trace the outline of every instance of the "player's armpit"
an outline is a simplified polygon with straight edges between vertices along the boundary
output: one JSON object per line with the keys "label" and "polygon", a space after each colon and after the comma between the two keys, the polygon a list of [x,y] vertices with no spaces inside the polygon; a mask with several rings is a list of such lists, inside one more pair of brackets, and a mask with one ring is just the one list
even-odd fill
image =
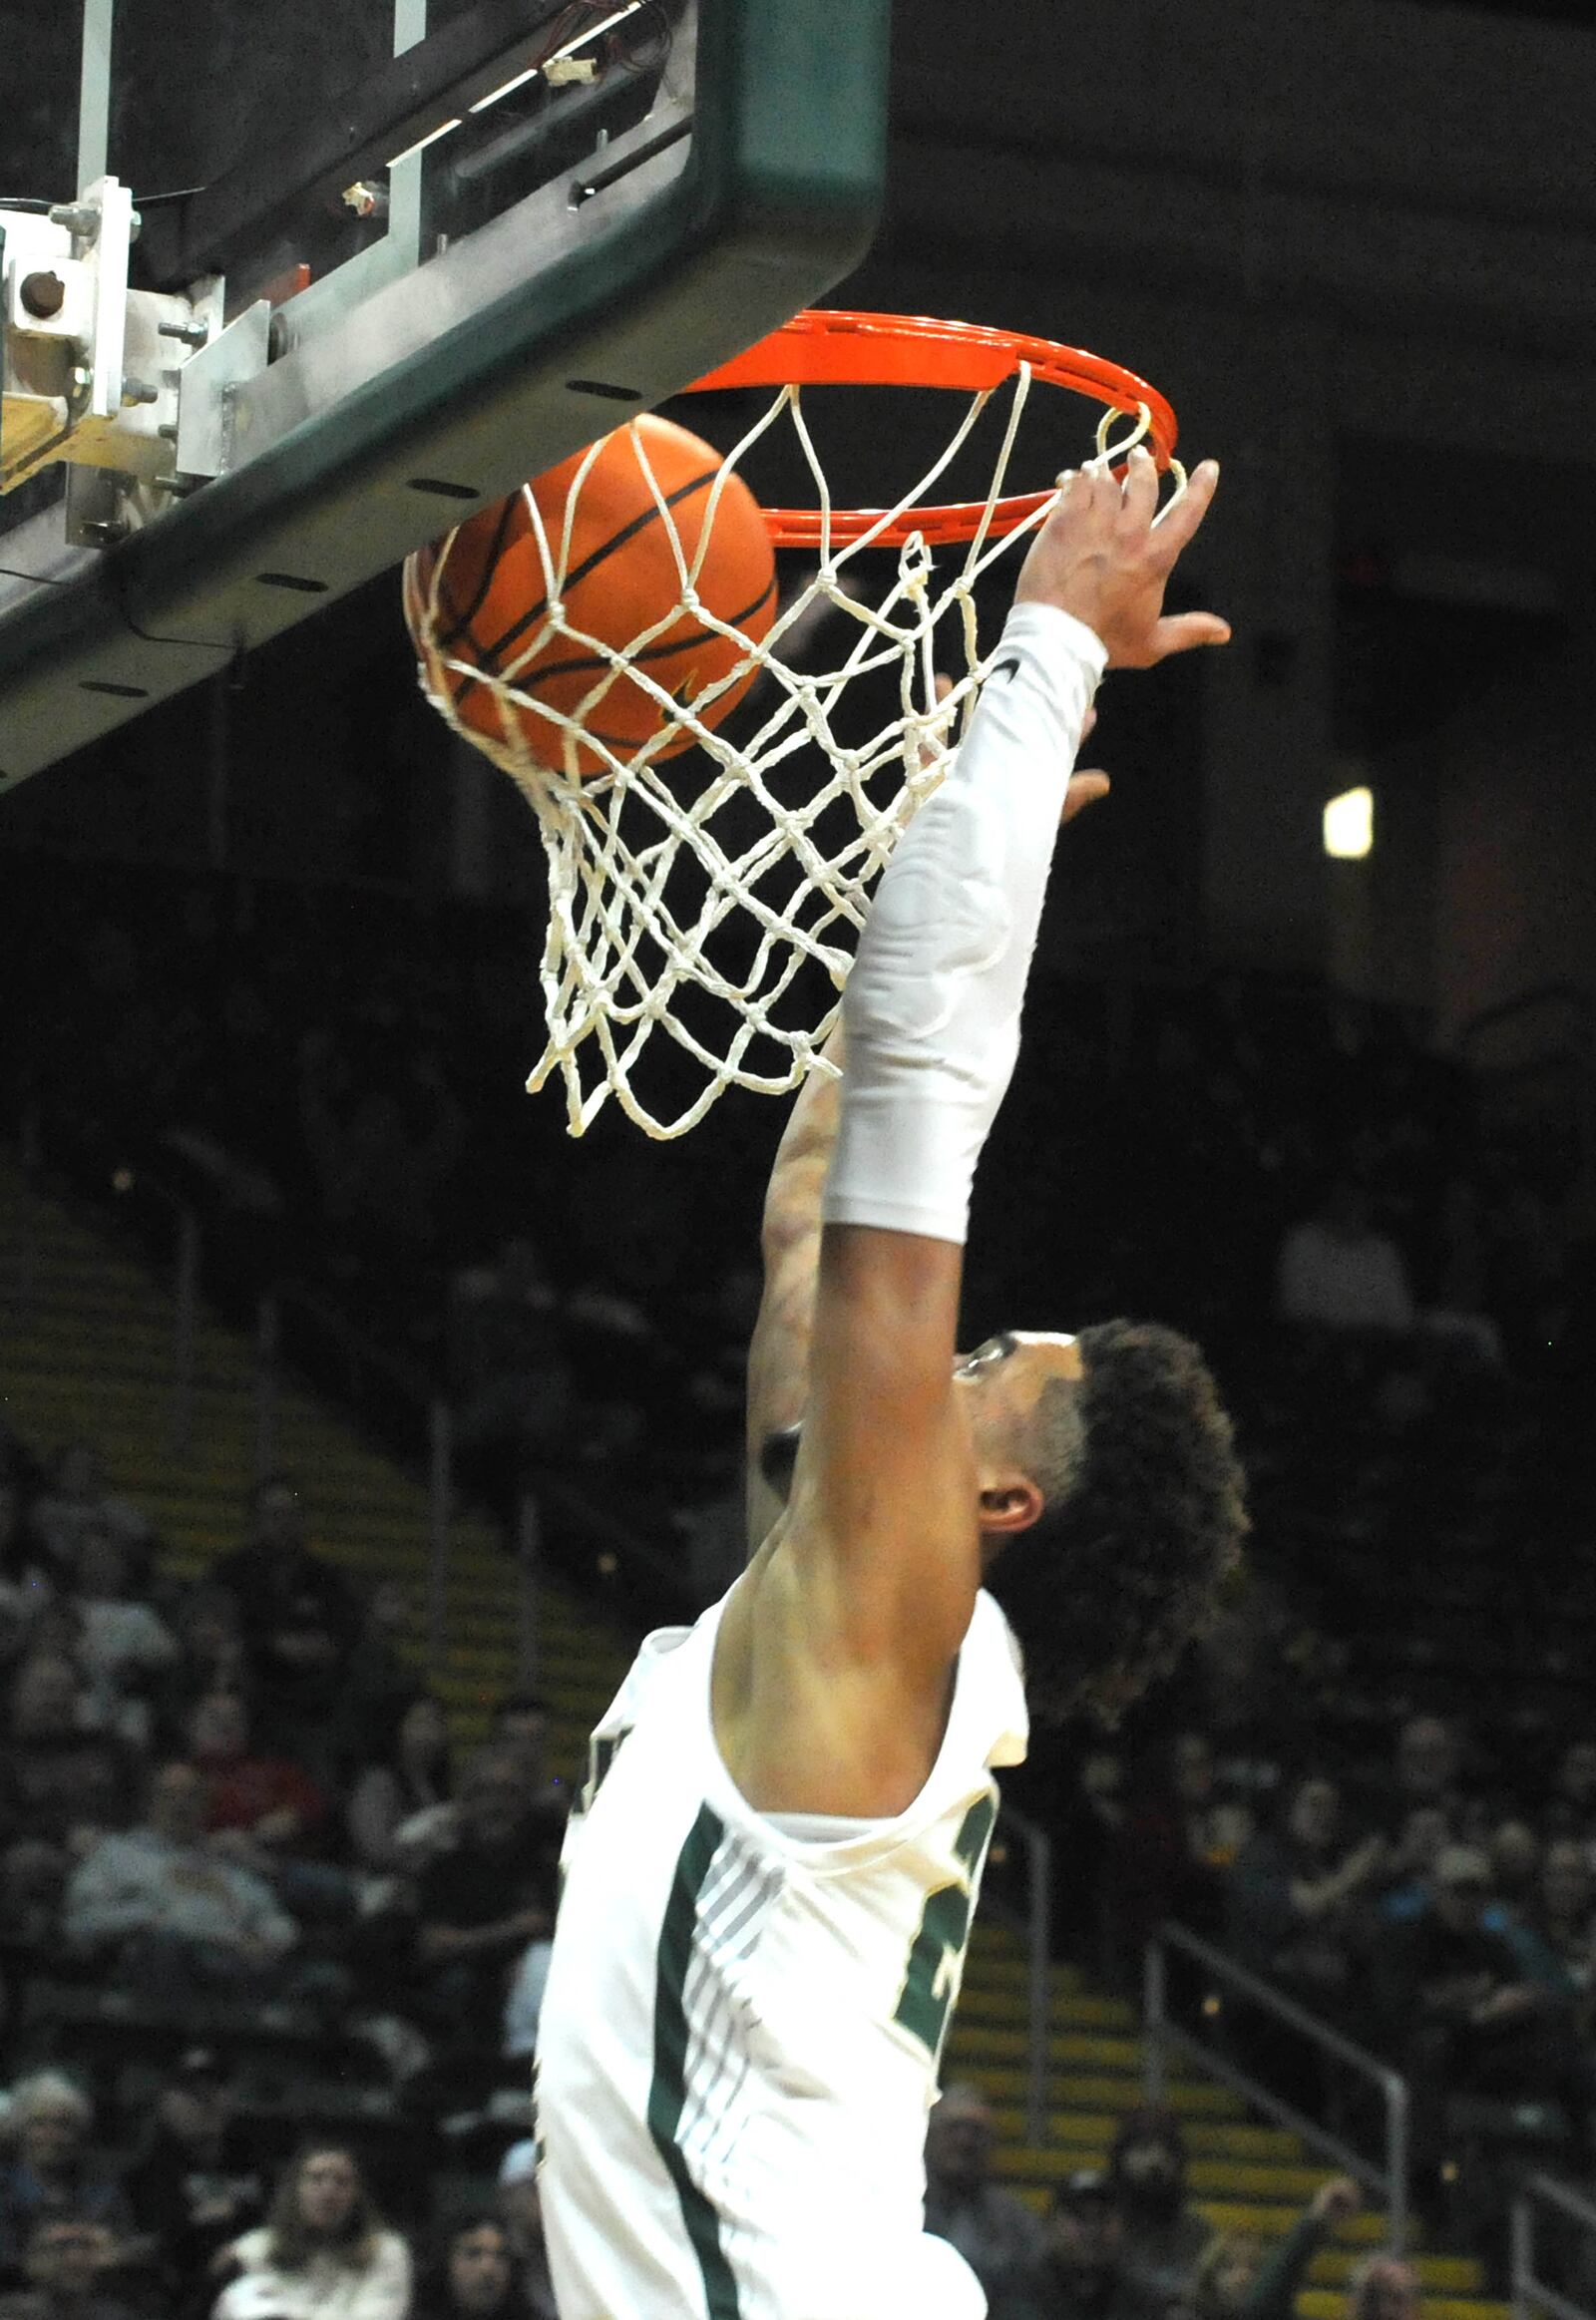
{"label": "player's armpit", "polygon": [[817,1648],[941,1683],[968,1627],[981,1580],[976,1467],[966,1420],[957,1404],[953,1370],[963,1251],[946,1241],[864,1227],[830,1226],[823,1236],[809,1367],[810,1389],[783,1546],[820,1623]]}

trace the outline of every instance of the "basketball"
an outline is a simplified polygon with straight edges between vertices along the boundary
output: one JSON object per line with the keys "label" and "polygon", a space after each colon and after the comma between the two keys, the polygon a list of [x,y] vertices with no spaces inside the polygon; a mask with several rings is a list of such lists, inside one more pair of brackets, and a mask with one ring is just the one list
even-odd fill
{"label": "basketball", "polygon": [[[670,712],[629,670],[638,667],[677,702],[688,707],[737,667],[745,647],[705,624],[697,607],[684,609],[620,668],[581,641],[593,637],[621,653],[678,606],[683,582],[676,549],[689,572],[699,554],[721,460],[715,449],[668,420],[647,414],[607,437],[572,496],[589,450],[562,462],[407,561],[403,582],[406,619],[432,689],[449,697],[468,730],[500,743],[513,719],[538,761],[557,768],[565,763],[563,716],[582,715],[584,726],[624,762],[661,731]],[[695,585],[701,608],[758,641],[768,632],[776,606],[775,559],[764,515],[746,485],[732,472],[719,493]],[[725,718],[758,673],[752,668],[696,712],[709,727]],[[561,581],[562,620],[550,621],[548,579],[534,506]],[[579,741],[576,762],[584,776],[602,770],[602,755]],[[690,747],[695,735],[683,728],[653,754],[663,759]],[[519,699],[503,703],[473,669],[512,684]]]}

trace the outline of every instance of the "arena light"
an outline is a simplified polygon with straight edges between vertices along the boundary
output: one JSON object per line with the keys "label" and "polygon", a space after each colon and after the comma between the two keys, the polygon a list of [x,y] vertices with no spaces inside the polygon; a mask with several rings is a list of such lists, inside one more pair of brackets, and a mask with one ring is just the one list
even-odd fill
{"label": "arena light", "polygon": [[1356,786],[1330,799],[1324,808],[1323,839],[1325,854],[1336,859],[1363,859],[1372,852],[1374,841],[1374,797],[1369,786]]}

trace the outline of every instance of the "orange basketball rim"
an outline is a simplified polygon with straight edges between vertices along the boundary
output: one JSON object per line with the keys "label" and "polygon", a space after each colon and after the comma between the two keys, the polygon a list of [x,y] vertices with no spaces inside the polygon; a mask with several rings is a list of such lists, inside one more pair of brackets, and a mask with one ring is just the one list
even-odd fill
{"label": "orange basketball rim", "polygon": [[[1161,473],[1170,466],[1178,434],[1176,414],[1164,395],[1134,372],[1105,358],[1051,340],[990,326],[872,312],[808,309],[743,353],[694,382],[690,391],[835,385],[936,388],[975,394],[990,392],[1026,370],[1036,382],[1087,397],[1110,418],[1117,413],[1143,428]],[[1034,516],[1053,496],[1050,490],[982,501],[911,507],[879,530],[884,511],[864,509],[766,509],[772,540],[777,547],[821,551],[828,536],[839,547],[872,535],[871,546],[896,549],[917,534],[932,545],[1004,537]]]}

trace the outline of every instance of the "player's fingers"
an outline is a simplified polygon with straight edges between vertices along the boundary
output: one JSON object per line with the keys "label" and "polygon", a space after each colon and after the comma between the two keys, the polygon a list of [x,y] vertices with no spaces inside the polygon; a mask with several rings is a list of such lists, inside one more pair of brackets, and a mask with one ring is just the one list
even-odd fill
{"label": "player's fingers", "polygon": [[1198,647],[1223,645],[1229,641],[1232,633],[1230,624],[1219,616],[1204,611],[1164,616],[1157,621],[1153,635],[1154,657],[1160,659]]}
{"label": "player's fingers", "polygon": [[1202,463],[1189,477],[1185,491],[1167,510],[1156,530],[1161,559],[1167,567],[1172,565],[1200,527],[1213,500],[1219,479],[1219,463],[1210,460]]}
{"label": "player's fingers", "polygon": [[1067,823],[1087,807],[1109,794],[1110,780],[1108,774],[1100,769],[1088,769],[1071,775],[1060,819],[1062,823]]}
{"label": "player's fingers", "polygon": [[1059,514],[1074,531],[1103,526],[1117,516],[1119,505],[1119,488],[1103,462],[1092,460],[1077,471],[1068,471],[1060,481]]}
{"label": "player's fingers", "polygon": [[1151,526],[1159,496],[1159,482],[1156,464],[1144,444],[1138,444],[1130,452],[1126,463],[1127,471],[1122,496],[1123,511],[1137,533],[1145,533]]}
{"label": "player's fingers", "polygon": [[1117,525],[1123,511],[1122,488],[1111,467],[1103,460],[1093,460],[1085,471],[1091,480],[1093,495],[1093,512],[1099,521],[1111,525]]}

